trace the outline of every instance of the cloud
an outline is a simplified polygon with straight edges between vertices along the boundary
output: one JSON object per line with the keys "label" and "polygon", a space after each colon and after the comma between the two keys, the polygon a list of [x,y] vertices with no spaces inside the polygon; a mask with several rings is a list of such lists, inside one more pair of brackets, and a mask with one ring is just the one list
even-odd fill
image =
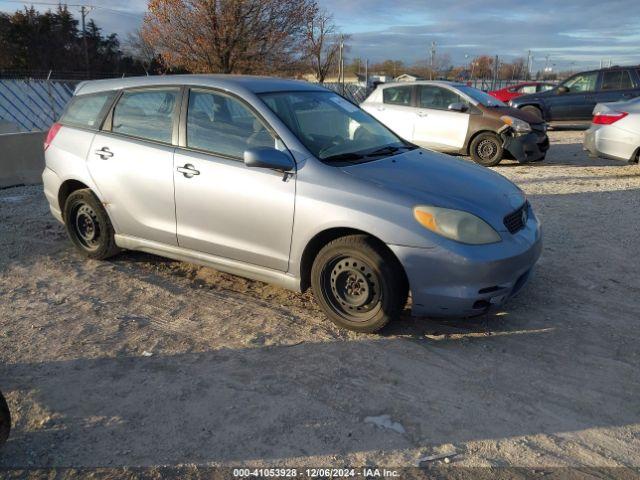
{"label": "cloud", "polygon": [[443,0],[407,0],[392,2],[372,2],[368,0],[320,0],[323,6],[334,13],[335,20],[345,32],[352,32],[350,55],[377,61],[388,58],[402,59],[409,63],[428,59],[431,41],[437,41],[439,52],[449,54],[455,63],[465,63],[465,55],[475,56],[481,54],[498,55],[506,60],[526,56],[528,50],[532,50],[536,67],[540,67],[546,55],[550,56],[549,62],[560,68],[577,65],[585,68],[598,65],[601,59],[611,59],[613,63],[640,63],[639,37],[640,33],[640,4],[635,0],[565,0],[561,2],[554,0],[512,3],[501,0],[472,1],[468,0],[449,1]]}
{"label": "cloud", "polygon": [[[636,0],[541,0],[534,2],[506,2],[502,0],[397,0],[393,1],[351,0],[318,0],[322,6],[333,13],[336,22],[344,32],[352,34],[349,56],[378,61],[390,58],[403,60],[408,63],[428,59],[431,41],[436,41],[438,52],[449,54],[455,64],[466,63],[465,55],[475,56],[481,54],[498,55],[507,61],[516,57],[526,57],[528,49],[533,51],[534,68],[540,68],[547,54],[556,68],[579,67],[587,68],[599,65],[601,58],[620,64],[640,63],[640,2]],[[105,32],[116,32],[124,39],[127,33],[139,27],[146,9],[146,0],[110,0],[108,4],[95,1],[87,2],[100,6],[89,14]],[[20,8],[19,4],[0,1],[0,10],[10,11]]]}

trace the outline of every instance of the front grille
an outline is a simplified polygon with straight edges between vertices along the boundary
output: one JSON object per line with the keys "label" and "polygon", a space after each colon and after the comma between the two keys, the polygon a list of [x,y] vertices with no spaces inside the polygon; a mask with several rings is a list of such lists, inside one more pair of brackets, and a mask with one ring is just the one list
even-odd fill
{"label": "front grille", "polygon": [[504,224],[510,233],[514,234],[525,227],[526,222],[528,218],[528,213],[529,203],[525,201],[525,204],[515,211],[509,214],[504,217]]}

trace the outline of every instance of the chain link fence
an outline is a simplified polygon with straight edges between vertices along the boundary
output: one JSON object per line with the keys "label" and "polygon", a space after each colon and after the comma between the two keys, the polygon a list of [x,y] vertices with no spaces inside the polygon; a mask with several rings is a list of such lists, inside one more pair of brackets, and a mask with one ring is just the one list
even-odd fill
{"label": "chain link fence", "polygon": [[46,130],[59,118],[67,103],[72,96],[77,82],[66,80],[44,80],[24,79],[20,80],[0,79],[0,120],[3,120],[5,133],[12,131],[25,132]]}
{"label": "chain link fence", "polygon": [[367,97],[371,90],[368,89],[364,86],[358,83],[348,83],[342,84],[337,82],[335,83],[323,83],[322,86],[336,92],[354,103],[359,104],[363,102]]}

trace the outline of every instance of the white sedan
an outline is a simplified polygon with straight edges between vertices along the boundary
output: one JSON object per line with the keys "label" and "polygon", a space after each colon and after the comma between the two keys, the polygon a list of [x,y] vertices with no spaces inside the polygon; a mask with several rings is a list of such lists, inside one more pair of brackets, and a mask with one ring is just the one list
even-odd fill
{"label": "white sedan", "polygon": [[584,147],[593,156],[627,161],[631,163],[638,163],[640,155],[640,98],[629,101],[597,104],[594,110],[592,125],[585,134]]}

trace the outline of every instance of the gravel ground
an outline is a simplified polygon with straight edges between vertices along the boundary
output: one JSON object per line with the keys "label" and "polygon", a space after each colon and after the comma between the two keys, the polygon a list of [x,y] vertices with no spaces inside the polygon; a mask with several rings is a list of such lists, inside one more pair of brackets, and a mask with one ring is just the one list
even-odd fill
{"label": "gravel ground", "polygon": [[0,384],[14,415],[13,435],[0,453],[1,469],[72,467],[138,467],[230,465],[270,466],[413,465],[424,455],[457,451],[447,466],[594,467],[640,467],[640,301],[638,235],[640,228],[640,167],[589,158],[581,150],[582,132],[551,132],[552,145],[547,162],[523,166],[508,162],[495,169],[523,187],[543,224],[546,245],[535,277],[523,292],[495,314],[469,320],[442,321],[405,316],[376,336],[342,332],[325,320],[309,293],[303,295],[191,265],[139,253],[125,253],[107,262],[87,261],[73,250],[61,226],[50,216],[40,186],[0,190]]}

